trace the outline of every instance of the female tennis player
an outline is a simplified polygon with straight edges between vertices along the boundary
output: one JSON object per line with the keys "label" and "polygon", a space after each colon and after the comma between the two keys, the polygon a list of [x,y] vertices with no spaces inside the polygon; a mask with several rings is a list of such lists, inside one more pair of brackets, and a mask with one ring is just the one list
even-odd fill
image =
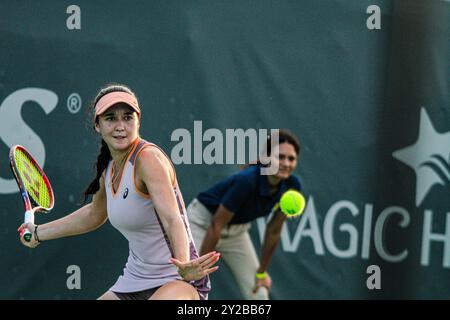
{"label": "female tennis player", "polygon": [[108,219],[114,227],[120,231],[129,242],[129,256],[123,274],[109,290],[98,299],[179,299],[190,300],[207,299],[210,288],[209,274],[217,270],[219,266],[213,266],[219,259],[219,254],[214,251],[199,257],[193,242],[182,195],[178,186],[175,170],[169,158],[159,147],[140,138],[139,133],[141,110],[135,94],[127,87],[122,85],[109,85],[100,91],[93,103],[93,119],[95,130],[102,136],[101,147],[96,163],[97,175],[85,191],[85,200],[92,194],[92,201],[76,211],[60,219],[42,225],[22,224],[18,229],[28,228],[33,234],[31,241],[27,243],[21,236],[21,242],[26,246],[33,248],[43,241],[81,234],[97,229]]}

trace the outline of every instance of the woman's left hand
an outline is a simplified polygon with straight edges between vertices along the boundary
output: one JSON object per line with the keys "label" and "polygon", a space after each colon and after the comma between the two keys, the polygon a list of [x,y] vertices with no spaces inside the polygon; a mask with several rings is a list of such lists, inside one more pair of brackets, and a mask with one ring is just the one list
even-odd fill
{"label": "woman's left hand", "polygon": [[177,259],[172,258],[168,261],[173,264],[177,267],[178,272],[183,279],[183,280],[188,281],[198,280],[215,271],[219,268],[219,266],[211,267],[220,259],[220,253],[213,251],[193,260],[185,262],[182,262]]}

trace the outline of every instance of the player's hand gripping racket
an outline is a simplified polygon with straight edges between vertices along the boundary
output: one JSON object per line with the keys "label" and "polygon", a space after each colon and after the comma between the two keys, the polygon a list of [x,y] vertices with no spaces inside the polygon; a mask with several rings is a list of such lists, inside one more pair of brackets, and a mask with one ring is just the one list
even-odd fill
{"label": "player's hand gripping racket", "polygon": [[[48,212],[54,207],[54,194],[48,179],[43,171],[36,161],[26,149],[19,145],[15,145],[10,150],[10,165],[20,190],[24,203],[26,212],[24,222],[27,223],[34,223],[34,212]],[[27,243],[31,240],[32,236],[31,232],[28,229],[24,229],[21,234]]]}

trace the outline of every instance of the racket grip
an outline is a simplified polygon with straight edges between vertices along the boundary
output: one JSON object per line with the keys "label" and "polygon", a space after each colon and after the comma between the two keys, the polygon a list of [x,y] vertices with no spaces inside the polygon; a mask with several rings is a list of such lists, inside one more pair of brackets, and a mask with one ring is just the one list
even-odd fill
{"label": "racket grip", "polygon": [[[29,210],[25,212],[24,224],[25,223],[33,223],[34,225],[34,212],[33,210]],[[32,237],[32,234],[26,227],[23,233],[23,237],[25,241],[30,242]]]}

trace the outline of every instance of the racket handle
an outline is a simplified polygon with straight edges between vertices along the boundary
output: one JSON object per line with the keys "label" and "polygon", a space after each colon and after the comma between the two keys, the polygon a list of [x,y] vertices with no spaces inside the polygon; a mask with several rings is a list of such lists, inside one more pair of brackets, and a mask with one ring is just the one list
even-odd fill
{"label": "racket handle", "polygon": [[[25,216],[24,223],[33,223],[34,225],[34,212],[33,210],[29,210],[25,212]],[[26,242],[30,242],[32,237],[32,234],[26,227],[23,233],[23,237]]]}

